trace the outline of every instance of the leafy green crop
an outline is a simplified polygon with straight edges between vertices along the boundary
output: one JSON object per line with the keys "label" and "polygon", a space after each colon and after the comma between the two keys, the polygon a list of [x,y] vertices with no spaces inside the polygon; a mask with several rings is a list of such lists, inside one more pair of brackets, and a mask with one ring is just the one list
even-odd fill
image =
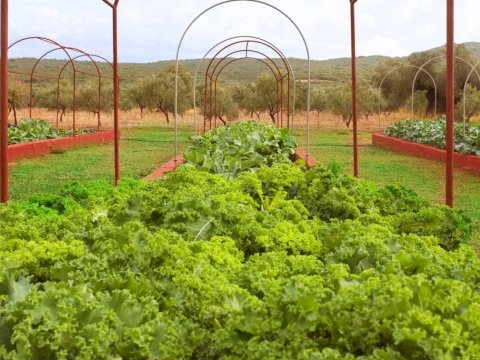
{"label": "leafy green crop", "polygon": [[[19,127],[9,127],[8,136],[9,144],[14,144],[26,142],[30,142],[39,140],[56,138],[70,136],[72,135],[72,130],[58,130],[54,128],[44,120],[37,120],[25,118],[21,118]],[[76,135],[91,133],[95,131],[94,129],[78,129],[74,131]]]}
{"label": "leafy green crop", "polygon": [[[409,119],[395,123],[385,129],[384,134],[390,136],[443,149],[446,147],[446,120],[444,116],[435,120],[411,120]],[[454,147],[457,152],[464,154],[468,154],[480,156],[480,128],[468,125],[467,124],[464,135],[463,124],[456,123],[455,126],[455,143]]]}
{"label": "leafy green crop", "polygon": [[87,184],[71,183],[60,196],[35,196],[29,200],[0,206],[0,359],[405,359],[473,359],[480,354],[480,260],[468,244],[470,232],[469,221],[459,210],[433,206],[404,187],[378,188],[342,174],[334,167],[305,170],[287,163],[241,173],[232,180],[184,165],[163,179],[149,183],[125,179],[115,188],[103,182]]}
{"label": "leafy green crop", "polygon": [[221,174],[228,178],[233,178],[243,171],[253,170],[263,166],[269,166],[275,163],[291,162],[297,145],[296,140],[289,135],[288,129],[277,129],[270,125],[257,123],[253,121],[248,121],[232,126],[220,127],[203,135],[192,138],[192,144],[187,149],[184,155],[186,163],[208,172]]}

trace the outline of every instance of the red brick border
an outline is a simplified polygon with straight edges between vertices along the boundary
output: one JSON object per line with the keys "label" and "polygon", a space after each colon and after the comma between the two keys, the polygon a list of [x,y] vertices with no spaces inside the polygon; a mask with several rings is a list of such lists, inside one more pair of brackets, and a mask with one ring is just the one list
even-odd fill
{"label": "red brick border", "polygon": [[[175,162],[173,158],[155,170],[150,174],[142,180],[148,181],[163,178],[167,172],[175,170]],[[318,162],[315,158],[310,155],[308,157],[308,162],[306,159],[306,149],[297,149],[294,156],[296,160],[304,160],[308,168],[309,168],[318,164]],[[183,154],[179,154],[177,158],[177,166],[184,164]]]}
{"label": "red brick border", "polygon": [[[445,162],[446,152],[444,150],[421,144],[411,142],[388,136],[378,133],[374,133],[372,136],[372,144],[386,149],[432,160]],[[458,153],[454,153],[454,166],[471,170],[478,172],[480,172],[480,157],[472,155],[463,155]]]}
{"label": "red brick border", "polygon": [[303,160],[308,168],[318,165],[318,162],[316,158],[315,158],[310,154],[309,154],[307,159],[307,153],[306,149],[301,148],[297,148],[294,156],[295,160]]}
{"label": "red brick border", "polygon": [[8,148],[8,161],[13,162],[25,158],[29,158],[36,157],[48,154],[53,150],[62,150],[89,145],[113,141],[114,137],[114,134],[112,130],[106,131],[98,131],[94,133],[70,137],[42,140],[31,142],[9,145]]}
{"label": "red brick border", "polygon": [[[175,165],[175,158],[173,158],[165,163],[143,179],[143,180],[148,181],[149,181],[162,178],[167,174],[165,173],[175,170],[176,166]],[[177,166],[184,164],[183,154],[179,154],[177,157]]]}

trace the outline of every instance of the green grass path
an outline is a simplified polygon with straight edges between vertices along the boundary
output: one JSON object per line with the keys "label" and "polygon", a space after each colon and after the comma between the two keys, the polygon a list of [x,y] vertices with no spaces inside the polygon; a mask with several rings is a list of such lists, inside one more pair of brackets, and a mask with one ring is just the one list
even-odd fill
{"label": "green grass path", "polygon": [[[109,143],[72,149],[60,154],[53,154],[31,159],[25,159],[10,165],[10,199],[24,199],[35,193],[57,193],[66,182],[74,180],[78,181],[101,180],[113,181],[113,143]],[[173,133],[170,128],[141,128],[122,130],[120,146],[120,171],[121,177],[141,178],[147,175],[153,170],[174,156]],[[186,132],[180,130],[179,137],[181,148],[185,146],[188,136]]]}

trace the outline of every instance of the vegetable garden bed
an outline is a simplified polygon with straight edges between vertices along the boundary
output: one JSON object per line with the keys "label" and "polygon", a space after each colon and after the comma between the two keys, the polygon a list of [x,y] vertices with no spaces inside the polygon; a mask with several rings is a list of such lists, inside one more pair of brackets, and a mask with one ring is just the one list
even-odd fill
{"label": "vegetable garden bed", "polygon": [[[372,136],[372,144],[386,149],[415,156],[438,161],[445,161],[446,155],[446,151],[438,148],[421,144],[415,143],[384,135],[380,133],[374,133]],[[455,152],[454,155],[454,166],[457,167],[472,170],[476,172],[480,172],[480,157],[473,155],[465,155]]]}
{"label": "vegetable garden bed", "polygon": [[[162,165],[146,177],[145,176],[144,180],[149,181],[162,178],[169,172],[175,170],[176,167],[181,165],[185,163],[183,158],[183,154],[179,154],[177,157],[177,162],[175,165],[175,158],[173,158]],[[294,158],[296,160],[301,160],[305,162],[307,168],[309,168],[317,165],[318,161],[310,155],[307,158],[307,153],[305,149],[301,148],[297,148],[295,151]]]}
{"label": "vegetable garden bed", "polygon": [[[336,165],[309,168],[291,161],[296,140],[272,130],[271,141],[265,141],[256,126],[245,142],[235,136],[205,135],[185,151],[185,164],[161,180],[149,182],[123,179],[116,188],[104,182],[67,184],[60,196],[44,195],[0,206],[0,359],[226,359],[344,359],[348,360],[387,359],[474,359],[480,352],[480,261],[469,243],[471,232],[470,220],[461,211],[431,204],[408,189],[394,185],[381,188],[342,174]],[[260,143],[257,155],[251,153],[251,138]],[[233,154],[231,143],[240,148]]]}
{"label": "vegetable garden bed", "polygon": [[109,142],[114,140],[114,133],[112,129],[107,131],[98,131],[94,133],[69,137],[49,139],[29,142],[10,145],[8,147],[8,161],[11,162],[26,158],[36,157],[48,154],[54,151],[62,150],[63,151],[71,148]]}

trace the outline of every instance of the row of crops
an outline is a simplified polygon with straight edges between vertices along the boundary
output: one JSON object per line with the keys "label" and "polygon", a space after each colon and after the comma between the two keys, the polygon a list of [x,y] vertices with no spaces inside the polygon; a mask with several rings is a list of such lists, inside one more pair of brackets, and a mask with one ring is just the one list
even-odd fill
{"label": "row of crops", "polygon": [[[409,119],[392,124],[383,131],[385,135],[390,136],[417,143],[428,145],[442,149],[446,149],[446,120],[444,116],[434,120],[429,120]],[[480,156],[480,128],[468,124],[464,127],[461,123],[454,124],[454,150],[462,154],[473,155]]]}
{"label": "row of crops", "polygon": [[[264,125],[245,123],[196,137],[186,153],[187,163],[163,179],[148,183],[126,178],[116,188],[106,183],[68,184],[60,196],[35,196],[26,201],[0,206],[0,359],[437,359],[474,358],[480,353],[480,261],[469,244],[470,220],[459,211],[431,204],[411,191],[397,185],[381,188],[341,174],[336,164],[308,169],[289,161],[295,142],[288,134]],[[235,153],[231,144],[244,150]]]}
{"label": "row of crops", "polygon": [[[18,126],[10,126],[8,129],[8,144],[15,144],[27,142],[71,136],[73,135],[73,131],[71,130],[56,129],[44,120],[39,120],[26,118],[22,118],[20,121]],[[74,134],[78,135],[91,133],[97,131],[94,129],[76,129]]]}

